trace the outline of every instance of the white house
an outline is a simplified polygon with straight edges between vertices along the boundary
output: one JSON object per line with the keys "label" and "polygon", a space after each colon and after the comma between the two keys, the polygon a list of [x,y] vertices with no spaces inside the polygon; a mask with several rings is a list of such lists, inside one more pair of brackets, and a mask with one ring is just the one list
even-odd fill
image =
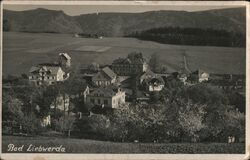
{"label": "white house", "polygon": [[108,87],[102,88],[104,87],[100,87],[95,89],[87,95],[86,102],[94,105],[100,105],[106,107],[114,108],[118,108],[120,104],[124,104],[125,102],[125,92],[123,91],[119,88],[114,88]]}
{"label": "white house", "polygon": [[42,64],[37,66],[32,66],[29,71],[29,80],[30,82],[35,84],[38,85],[46,84],[50,85],[56,83],[54,82],[64,81],[65,77],[65,73],[61,68],[61,67],[55,64],[45,64],[47,65]]}

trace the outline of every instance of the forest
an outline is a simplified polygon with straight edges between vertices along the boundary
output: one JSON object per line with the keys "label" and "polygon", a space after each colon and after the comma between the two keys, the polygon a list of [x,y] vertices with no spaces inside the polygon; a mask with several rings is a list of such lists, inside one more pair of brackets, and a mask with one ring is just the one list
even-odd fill
{"label": "forest", "polygon": [[210,28],[205,29],[197,28],[192,28],[170,27],[163,27],[161,28],[153,28],[148,30],[140,31],[142,32],[136,31],[128,35],[125,36],[128,37],[134,37],[139,39],[144,40],[154,41],[166,44],[190,45],[205,46],[214,46],[235,47],[245,47],[246,45],[246,38],[244,34],[239,33],[235,32],[231,32],[224,30],[217,30]]}

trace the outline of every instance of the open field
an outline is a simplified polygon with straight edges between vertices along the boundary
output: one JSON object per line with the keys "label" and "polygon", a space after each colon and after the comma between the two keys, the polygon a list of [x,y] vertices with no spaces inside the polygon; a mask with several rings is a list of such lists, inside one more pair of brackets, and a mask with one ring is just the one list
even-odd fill
{"label": "open field", "polygon": [[161,61],[167,65],[169,72],[179,70],[183,62],[183,53],[185,52],[188,65],[191,70],[194,70],[199,68],[207,71],[211,73],[222,73],[245,74],[246,56],[246,48],[240,48],[219,47],[197,46],[185,46],[161,44],[155,42],[138,40],[133,38],[108,38],[104,37],[103,39],[85,38],[76,38],[69,34],[30,33],[5,32],[3,35],[3,75],[12,74],[28,73],[29,68],[33,65],[44,62],[52,62],[57,60],[57,56],[59,52],[68,52],[72,58],[72,63],[74,67],[81,67],[94,62],[105,64],[112,63],[113,60],[119,57],[126,57],[128,53],[135,51],[139,51],[143,53],[144,57],[149,58],[152,53],[159,53]]}
{"label": "open field", "polygon": [[71,153],[198,153],[244,153],[245,149],[244,143],[226,144],[228,143],[118,143],[102,141],[81,139],[65,138],[43,137],[23,137],[7,136],[3,136],[3,148],[2,152],[6,153],[8,144],[13,144],[17,146],[25,145],[24,150],[27,150],[27,147],[31,144],[38,146],[41,145],[45,147],[51,146],[51,147],[55,146],[56,147],[61,145],[66,148],[66,152]]}

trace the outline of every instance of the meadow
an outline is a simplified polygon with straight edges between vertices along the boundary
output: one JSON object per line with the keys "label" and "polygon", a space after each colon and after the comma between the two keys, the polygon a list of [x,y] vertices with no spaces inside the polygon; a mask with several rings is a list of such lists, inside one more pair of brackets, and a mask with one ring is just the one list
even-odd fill
{"label": "meadow", "polygon": [[2,145],[2,152],[6,154],[8,144],[14,144],[15,146],[19,146],[24,145],[24,151],[31,144],[35,145],[39,147],[39,145],[46,147],[60,146],[61,145],[66,148],[66,153],[127,153],[190,153],[190,154],[194,153],[198,154],[207,153],[227,153],[231,154],[235,153],[239,153],[243,154],[245,146],[244,143],[236,143],[232,144],[222,143],[122,143],[114,142],[102,141],[83,139],[65,138],[59,137],[29,137],[7,136],[3,136]]}
{"label": "meadow", "polygon": [[183,64],[183,54],[185,53],[188,65],[191,70],[201,69],[211,73],[220,73],[245,74],[246,58],[246,48],[215,47],[207,46],[195,46],[175,45],[161,44],[156,42],[144,41],[133,38],[114,37],[110,38],[106,37],[102,39],[90,38],[78,38],[70,34],[37,33],[5,32],[3,34],[3,75],[19,75],[23,73],[28,73],[30,67],[38,63],[47,62],[53,62],[57,61],[58,52],[67,52],[72,58],[73,67],[78,68],[83,67],[93,62],[96,62],[102,64],[110,64],[115,59],[119,57],[126,57],[128,53],[136,51],[141,52],[147,60],[152,54],[156,53],[160,56],[160,60],[167,66],[169,72],[178,71]]}

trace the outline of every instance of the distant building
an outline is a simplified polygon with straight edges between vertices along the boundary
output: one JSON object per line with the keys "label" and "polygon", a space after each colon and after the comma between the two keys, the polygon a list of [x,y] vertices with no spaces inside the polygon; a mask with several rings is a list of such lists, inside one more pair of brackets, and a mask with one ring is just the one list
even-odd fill
{"label": "distant building", "polygon": [[59,94],[61,95],[58,95],[54,103],[53,101],[52,104],[50,106],[51,109],[55,109],[55,108],[62,111],[67,112],[69,111],[70,100],[69,95],[65,94],[66,95]]}
{"label": "distant building", "polygon": [[157,91],[161,91],[164,87],[165,83],[162,77],[158,76],[154,77],[150,78],[144,80],[142,84],[144,85],[149,92]]}
{"label": "distant building", "polygon": [[119,104],[124,104],[125,102],[125,92],[123,91],[119,88],[114,88],[108,87],[102,88],[104,87],[100,87],[95,89],[89,94],[88,94],[86,99],[87,103],[89,103],[95,105],[99,105],[105,107],[114,108],[118,108],[119,106]]}
{"label": "distant building", "polygon": [[108,67],[106,67],[104,68],[97,73],[97,74],[93,76],[92,80],[95,85],[100,86],[107,86],[111,84],[114,84],[116,81],[116,74]]}
{"label": "distant building", "polygon": [[199,82],[208,81],[209,77],[209,73],[206,72],[199,69],[198,70],[192,73],[191,73],[189,78],[191,82]]}
{"label": "distant building", "polygon": [[59,64],[62,68],[63,67],[67,68],[71,66],[71,57],[66,53],[59,53]]}
{"label": "distant building", "polygon": [[137,74],[140,74],[146,71],[148,67],[147,64],[142,55],[142,53],[131,53],[126,57],[128,58],[119,58],[113,61],[112,65],[112,69],[117,75],[122,76],[129,76]]}
{"label": "distant building", "polygon": [[65,73],[61,68],[60,66],[53,64],[48,64],[44,65],[43,64],[36,66],[32,66],[29,71],[29,80],[30,82],[35,84],[36,85],[40,85],[45,84],[50,85],[60,81],[64,81],[67,75]]}
{"label": "distant building", "polygon": [[148,79],[152,78],[156,76],[156,74],[149,69],[143,73],[140,77],[140,84],[142,84],[142,82]]}

